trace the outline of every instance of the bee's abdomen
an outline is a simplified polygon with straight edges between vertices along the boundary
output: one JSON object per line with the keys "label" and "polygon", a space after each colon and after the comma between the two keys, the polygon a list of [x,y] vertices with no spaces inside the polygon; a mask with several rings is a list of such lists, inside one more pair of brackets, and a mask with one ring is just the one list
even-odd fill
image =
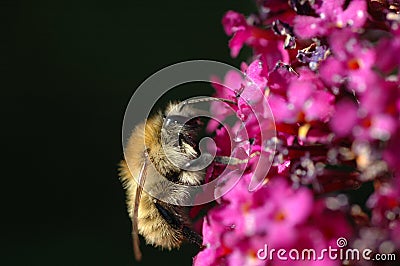
{"label": "bee's abdomen", "polygon": [[139,208],[138,223],[139,228],[139,232],[145,239],[147,243],[156,246],[167,249],[177,248],[181,246],[184,238],[180,231],[173,228],[164,218],[160,213],[150,196],[145,193],[142,197]]}

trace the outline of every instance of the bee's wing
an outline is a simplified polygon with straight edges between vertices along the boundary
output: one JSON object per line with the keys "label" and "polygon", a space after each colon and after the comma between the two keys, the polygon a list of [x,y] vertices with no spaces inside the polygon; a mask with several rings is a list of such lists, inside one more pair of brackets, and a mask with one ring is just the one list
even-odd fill
{"label": "bee's wing", "polygon": [[132,226],[133,246],[135,258],[138,261],[140,261],[142,257],[142,253],[141,253],[139,245],[140,245],[138,227],[138,212],[141,195],[145,182],[147,170],[147,160],[144,160],[144,162],[139,174],[137,182],[137,187],[135,195],[134,207],[132,219]]}
{"label": "bee's wing", "polygon": [[201,248],[203,240],[201,236],[187,226],[187,222],[183,215],[177,208],[177,206],[169,204],[166,204],[160,201],[156,200],[155,205],[160,214],[169,225],[174,229],[180,231],[186,240],[192,243],[197,244]]}

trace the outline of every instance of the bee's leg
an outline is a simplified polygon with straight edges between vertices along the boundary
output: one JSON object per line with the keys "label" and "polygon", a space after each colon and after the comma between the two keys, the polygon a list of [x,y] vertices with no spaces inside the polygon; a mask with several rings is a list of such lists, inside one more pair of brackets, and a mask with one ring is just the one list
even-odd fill
{"label": "bee's leg", "polygon": [[218,163],[225,165],[235,165],[248,163],[248,161],[252,158],[261,154],[259,151],[252,153],[248,158],[244,159],[239,159],[234,157],[224,156],[216,156],[214,159],[215,162]]}
{"label": "bee's leg", "polygon": [[170,207],[175,205],[168,205],[159,201],[155,200],[154,204],[161,215],[164,219],[172,228],[177,230],[180,231],[184,238],[188,241],[192,243],[196,244],[200,247],[202,247],[202,237],[187,226],[188,222],[184,220],[183,216],[177,211],[176,207]]}

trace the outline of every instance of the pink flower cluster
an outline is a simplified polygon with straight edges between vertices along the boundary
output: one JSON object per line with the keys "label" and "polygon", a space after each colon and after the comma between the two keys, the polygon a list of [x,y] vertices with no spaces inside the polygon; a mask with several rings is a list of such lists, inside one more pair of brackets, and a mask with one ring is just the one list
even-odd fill
{"label": "pink flower cluster", "polygon": [[[335,245],[339,237],[347,238],[349,248],[370,248],[373,252],[395,253],[400,260],[400,13],[400,4],[390,0],[285,0],[257,0],[258,12],[247,16],[228,10],[222,21],[225,32],[232,37],[229,43],[232,57],[236,57],[245,44],[253,49],[253,55],[248,64],[244,63],[240,66],[247,79],[235,72],[229,72],[221,82],[226,86],[214,85],[217,97],[236,101],[237,105],[232,106],[242,124],[222,127],[211,121],[208,128],[216,132],[217,156],[231,156],[241,159],[253,155],[247,164],[230,166],[215,163],[208,169],[207,180],[223,177],[215,193],[228,189],[203,219],[202,230],[204,247],[194,259],[194,265],[343,265],[341,260],[298,261],[260,260],[256,252],[267,244],[273,248],[322,249]],[[269,171],[256,171],[255,164],[263,165],[262,156],[273,159]],[[248,191],[252,177],[262,174],[262,185],[254,191]],[[221,119],[231,114],[227,110],[214,106],[211,111]],[[272,126],[265,106],[267,102],[276,122]],[[276,135],[266,139],[262,137],[276,129]],[[351,265],[366,265],[366,261],[352,261]],[[237,180],[231,190],[230,180]]]}

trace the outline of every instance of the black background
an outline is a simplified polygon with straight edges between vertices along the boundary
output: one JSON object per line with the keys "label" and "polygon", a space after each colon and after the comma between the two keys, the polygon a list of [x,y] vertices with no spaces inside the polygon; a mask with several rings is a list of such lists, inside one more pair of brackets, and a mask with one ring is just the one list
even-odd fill
{"label": "black background", "polygon": [[[47,0],[1,2],[1,49],[0,53],[1,77],[1,98],[2,170],[0,192],[1,216],[1,236],[0,265],[140,265],[134,262],[130,234],[131,226],[125,207],[123,190],[117,176],[117,164],[122,157],[121,128],[124,110],[135,89],[150,75],[168,65],[190,59],[211,59],[232,64],[238,67],[248,54],[242,52],[238,59],[229,59],[228,38],[224,33],[221,23],[222,15],[230,8],[247,14],[255,10],[254,2],[250,1],[207,0],[203,1],[137,1],[131,0],[99,1]],[[179,251],[165,252],[141,244],[144,255],[142,265],[171,264],[190,265],[197,250],[188,244]]]}

